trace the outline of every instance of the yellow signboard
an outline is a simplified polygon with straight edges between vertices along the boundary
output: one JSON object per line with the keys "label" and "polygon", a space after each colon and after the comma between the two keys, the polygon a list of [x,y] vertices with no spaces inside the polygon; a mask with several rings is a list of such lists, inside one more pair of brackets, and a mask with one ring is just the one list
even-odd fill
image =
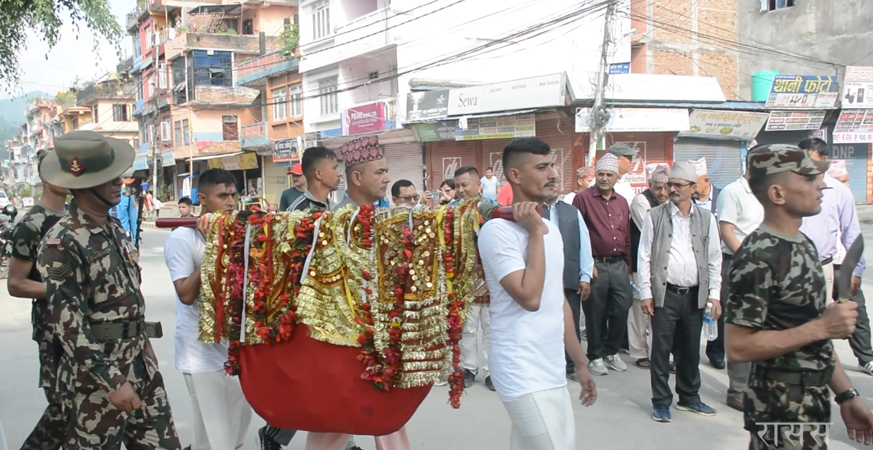
{"label": "yellow signboard", "polygon": [[247,152],[239,155],[211,159],[207,161],[209,169],[218,168],[228,170],[241,170],[258,169],[258,162],[256,153]]}

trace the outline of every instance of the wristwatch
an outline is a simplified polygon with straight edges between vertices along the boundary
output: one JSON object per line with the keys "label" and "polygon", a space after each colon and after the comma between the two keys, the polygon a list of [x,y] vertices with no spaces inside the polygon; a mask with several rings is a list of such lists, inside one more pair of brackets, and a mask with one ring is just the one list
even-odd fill
{"label": "wristwatch", "polygon": [[840,405],[856,397],[860,396],[859,392],[856,389],[852,388],[841,393],[837,395],[834,399],[837,404]]}

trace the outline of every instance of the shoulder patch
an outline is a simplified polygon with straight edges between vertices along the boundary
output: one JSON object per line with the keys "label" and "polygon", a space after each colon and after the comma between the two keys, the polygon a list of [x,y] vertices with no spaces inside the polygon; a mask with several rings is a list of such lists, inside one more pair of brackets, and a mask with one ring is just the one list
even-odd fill
{"label": "shoulder patch", "polygon": [[57,246],[61,244],[61,239],[57,238],[47,238],[46,241],[46,245],[52,245]]}

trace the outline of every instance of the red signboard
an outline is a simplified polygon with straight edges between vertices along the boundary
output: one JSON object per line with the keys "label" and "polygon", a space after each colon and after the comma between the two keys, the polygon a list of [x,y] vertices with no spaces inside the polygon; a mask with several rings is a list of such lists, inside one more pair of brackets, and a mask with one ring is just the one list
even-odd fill
{"label": "red signboard", "polygon": [[342,116],[343,135],[349,135],[376,132],[385,130],[385,124],[387,108],[385,102],[377,102],[354,107],[344,110]]}

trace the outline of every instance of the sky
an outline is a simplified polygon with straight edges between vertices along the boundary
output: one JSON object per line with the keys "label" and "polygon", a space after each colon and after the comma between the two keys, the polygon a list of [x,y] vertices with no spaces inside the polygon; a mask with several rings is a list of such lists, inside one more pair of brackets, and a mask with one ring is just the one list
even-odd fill
{"label": "sky", "polygon": [[[98,61],[92,49],[94,35],[82,24],[78,40],[74,27],[67,21],[63,27],[58,44],[50,52],[47,44],[37,37],[36,33],[31,32],[27,48],[18,58],[22,69],[20,92],[41,91],[52,94],[68,89],[77,76],[83,81],[91,80],[115,69],[118,59],[114,48],[103,39],[98,53],[103,61]],[[124,29],[126,25],[126,15],[135,8],[136,0],[108,0],[112,11]],[[129,57],[132,53],[130,38],[125,37],[120,43],[122,51]]]}

